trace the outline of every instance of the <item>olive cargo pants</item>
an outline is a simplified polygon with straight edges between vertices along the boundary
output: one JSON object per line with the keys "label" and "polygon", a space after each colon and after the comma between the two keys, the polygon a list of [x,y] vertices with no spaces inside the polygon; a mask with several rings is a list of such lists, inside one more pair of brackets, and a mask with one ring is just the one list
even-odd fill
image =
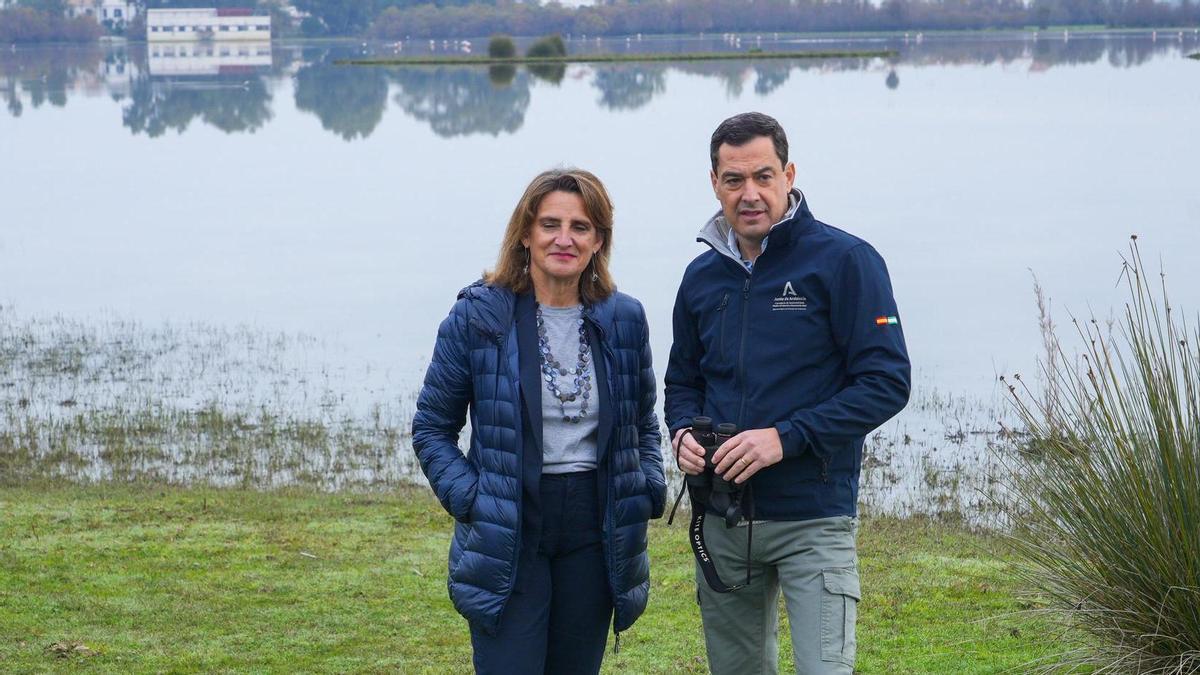
{"label": "olive cargo pants", "polygon": [[[842,516],[802,521],[756,521],[752,530],[751,585],[722,595],[710,590],[697,564],[696,581],[710,669],[714,675],[775,674],[778,670],[778,597],[782,589],[788,614],[797,675],[852,674],[856,651],[855,626],[860,591],[856,550],[857,518]],[[747,526],[727,528],[720,518],[709,515],[704,522],[704,538],[722,581],[730,585],[745,582]]]}

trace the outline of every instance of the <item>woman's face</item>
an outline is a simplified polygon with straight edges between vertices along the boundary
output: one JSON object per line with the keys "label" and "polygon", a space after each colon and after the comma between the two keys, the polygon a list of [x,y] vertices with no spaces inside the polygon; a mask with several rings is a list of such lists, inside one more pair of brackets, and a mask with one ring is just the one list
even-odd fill
{"label": "woman's face", "polygon": [[542,198],[536,215],[528,233],[521,243],[530,251],[530,274],[535,286],[543,286],[548,283],[575,283],[586,268],[592,257],[602,246],[602,238],[586,213],[583,200],[578,194],[555,190]]}

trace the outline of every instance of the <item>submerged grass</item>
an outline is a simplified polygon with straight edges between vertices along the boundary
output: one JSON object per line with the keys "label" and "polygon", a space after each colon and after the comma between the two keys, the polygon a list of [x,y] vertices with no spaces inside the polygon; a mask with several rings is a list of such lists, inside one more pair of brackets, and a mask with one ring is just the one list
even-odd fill
{"label": "submerged grass", "polygon": [[[408,435],[418,380],[372,380],[386,368],[346,371],[328,345],[311,337],[199,324],[148,326],[111,317],[87,320],[22,316],[10,307],[0,306],[0,485],[17,485],[46,480],[67,480],[79,483],[145,481],[190,485],[268,488],[307,486],[326,490],[383,488],[421,478]],[[867,439],[863,465],[861,505],[866,513],[906,516],[930,514],[947,521],[990,527],[996,499],[990,466],[1009,443],[1004,409],[986,401],[939,391],[928,377],[920,377],[908,410]]]}
{"label": "submerged grass", "polygon": [[[110,484],[85,487],[42,482],[0,491],[0,672],[42,672],[469,672],[470,649],[466,626],[446,598],[445,559],[452,522],[426,490],[409,486],[384,493],[323,493],[307,489],[271,491]],[[990,673],[1023,669],[1045,657],[1058,637],[1039,603],[1019,596],[1012,562],[995,539],[922,520],[867,518],[859,542],[864,595],[860,608],[858,673]],[[664,673],[707,672],[698,611],[694,601],[693,564],[684,526],[651,526],[652,587],[650,607],[632,630],[622,635],[621,653],[607,652],[604,672]],[[781,670],[792,671],[786,623],[781,628]]]}
{"label": "submerged grass", "polygon": [[416,469],[413,454],[397,451],[407,439],[413,394],[380,401],[361,394],[362,378],[322,362],[319,341],[306,337],[200,325],[150,327],[114,319],[85,322],[58,317],[28,319],[0,305],[0,485],[61,478],[84,482],[147,479],[169,482],[263,487],[303,484],[330,489],[351,486],[385,485],[408,479]]}
{"label": "submerged grass", "polygon": [[897,55],[893,50],[775,51],[750,50],[745,52],[646,53],[638,54],[606,54],[500,58],[484,56],[429,56],[395,57],[372,59],[347,59],[335,61],[336,65],[381,65],[385,66],[402,65],[523,65],[586,63],[623,63],[730,60],[874,58],[887,58]]}

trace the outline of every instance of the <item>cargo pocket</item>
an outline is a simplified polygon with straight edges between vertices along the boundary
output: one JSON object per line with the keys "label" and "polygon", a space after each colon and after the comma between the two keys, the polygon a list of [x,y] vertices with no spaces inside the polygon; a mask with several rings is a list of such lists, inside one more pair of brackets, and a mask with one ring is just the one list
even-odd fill
{"label": "cargo pocket", "polygon": [[856,635],[855,628],[857,612],[857,604],[861,597],[859,577],[856,568],[831,568],[822,571],[824,588],[822,593],[821,616],[821,657],[823,661],[837,662],[853,667],[856,653]]}

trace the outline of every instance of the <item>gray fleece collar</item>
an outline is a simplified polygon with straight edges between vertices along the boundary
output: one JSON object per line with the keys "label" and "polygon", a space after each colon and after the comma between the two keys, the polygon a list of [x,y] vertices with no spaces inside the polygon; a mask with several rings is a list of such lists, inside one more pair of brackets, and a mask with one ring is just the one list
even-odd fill
{"label": "gray fleece collar", "polygon": [[[705,224],[697,235],[697,240],[706,243],[719,253],[743,265],[742,257],[739,251],[730,247],[729,242],[729,233],[731,228],[723,214],[723,210],[719,210]],[[781,219],[771,227],[772,232],[779,224],[792,219],[804,200],[804,196],[801,190],[794,187],[789,194],[789,207]]]}

